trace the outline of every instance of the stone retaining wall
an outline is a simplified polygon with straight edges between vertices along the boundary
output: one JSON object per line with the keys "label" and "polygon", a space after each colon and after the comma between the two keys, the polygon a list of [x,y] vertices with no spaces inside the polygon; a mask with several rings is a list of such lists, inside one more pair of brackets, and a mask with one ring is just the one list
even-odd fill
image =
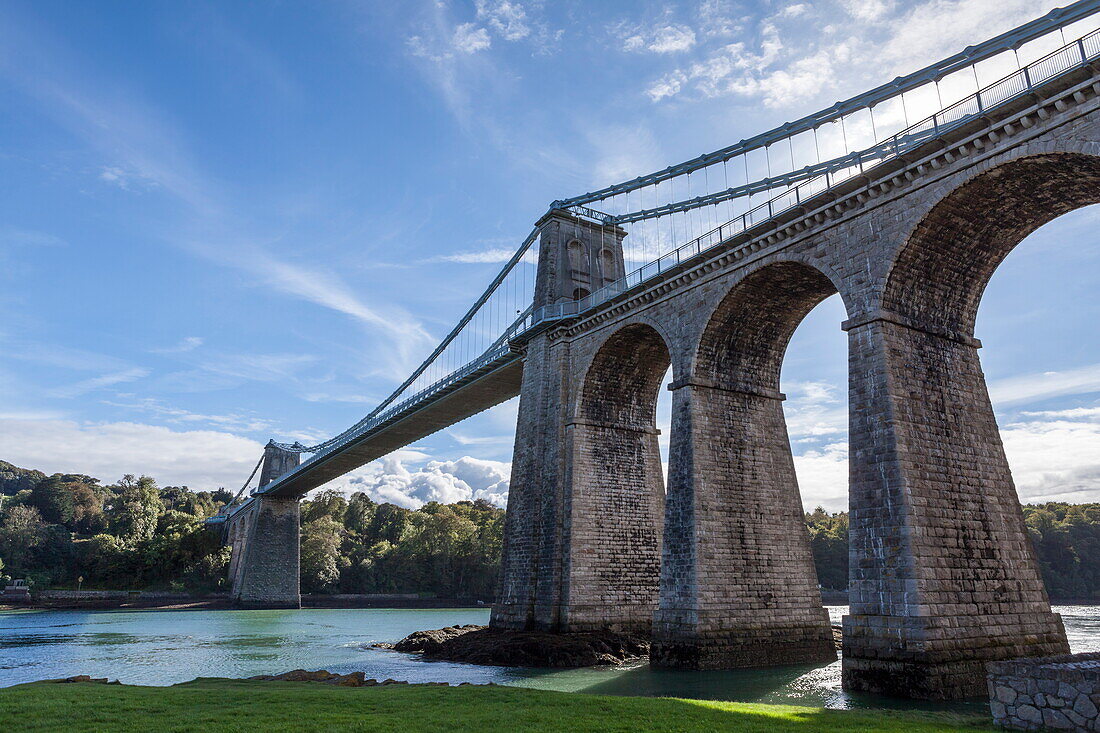
{"label": "stone retaining wall", "polygon": [[987,667],[991,711],[995,724],[1012,730],[1067,730],[1100,732],[1100,653],[1088,653],[990,663]]}

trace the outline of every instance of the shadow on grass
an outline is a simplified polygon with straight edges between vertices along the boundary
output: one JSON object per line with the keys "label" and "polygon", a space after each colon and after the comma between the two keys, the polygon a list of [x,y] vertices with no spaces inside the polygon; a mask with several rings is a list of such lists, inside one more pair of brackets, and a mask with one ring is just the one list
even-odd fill
{"label": "shadow on grass", "polygon": [[64,731],[314,731],[342,729],[372,731],[619,731],[626,733],[653,731],[813,731],[904,731],[911,732],[992,730],[983,718],[943,714],[917,714],[882,711],[845,711],[666,698],[638,698],[583,695],[497,686],[466,686],[394,685],[365,688],[340,688],[317,683],[260,682],[202,679],[168,688],[108,685],[35,683],[0,690],[0,730]]}

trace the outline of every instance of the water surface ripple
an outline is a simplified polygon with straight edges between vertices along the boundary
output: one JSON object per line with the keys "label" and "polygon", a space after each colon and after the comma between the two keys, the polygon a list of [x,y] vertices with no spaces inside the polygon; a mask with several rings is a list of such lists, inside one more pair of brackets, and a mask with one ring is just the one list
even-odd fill
{"label": "water surface ripple", "polygon": [[[414,631],[458,624],[483,624],[488,622],[488,609],[310,609],[294,611],[78,611],[0,611],[0,686],[80,674],[117,679],[129,684],[168,685],[199,677],[243,677],[281,672],[296,668],[325,669],[336,672],[362,671],[369,677],[425,682],[491,682],[553,690],[621,695],[667,696],[823,706],[835,708],[868,707],[980,710],[981,702],[931,704],[844,693],[840,687],[840,664],[712,672],[652,670],[645,664],[575,670],[482,667],[444,662],[425,662],[418,657],[370,648],[373,642],[393,642]],[[1066,606],[1054,608],[1063,617],[1073,652],[1100,651],[1100,606]],[[835,624],[848,608],[834,605],[828,609]]]}

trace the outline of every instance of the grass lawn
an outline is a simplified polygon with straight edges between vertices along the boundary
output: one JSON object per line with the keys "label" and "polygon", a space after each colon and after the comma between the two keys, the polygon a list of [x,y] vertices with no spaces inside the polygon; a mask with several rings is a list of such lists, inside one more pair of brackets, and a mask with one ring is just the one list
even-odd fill
{"label": "grass lawn", "polygon": [[993,730],[985,718],[937,714],[905,714],[882,711],[850,712],[808,708],[660,698],[635,698],[563,693],[496,686],[451,687],[410,685],[344,688],[317,683],[271,682],[202,679],[171,687],[118,686],[89,683],[35,683],[0,689],[0,731],[155,731],[326,731],[341,730],[388,731],[621,731],[631,733],[646,731],[960,731]]}

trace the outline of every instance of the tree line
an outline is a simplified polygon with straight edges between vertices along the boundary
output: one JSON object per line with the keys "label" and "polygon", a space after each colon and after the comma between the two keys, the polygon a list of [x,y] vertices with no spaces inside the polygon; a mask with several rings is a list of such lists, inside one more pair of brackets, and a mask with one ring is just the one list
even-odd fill
{"label": "tree line", "polygon": [[[188,591],[196,593],[226,591],[230,548],[222,546],[219,534],[203,523],[234,497],[228,490],[192,491],[185,487],[159,487],[152,477],[127,475],[109,486],[90,476],[74,474],[47,475],[0,461],[0,581],[26,577],[34,587]],[[449,597],[492,599],[500,561],[504,511],[486,502],[430,503],[416,510],[375,502],[361,492],[348,497],[326,490],[301,504],[301,590],[307,593],[418,593]]]}
{"label": "tree line", "polygon": [[[81,578],[86,588],[204,592],[226,591],[230,550],[203,522],[233,498],[228,490],[194,491],[178,486],[159,487],[151,477],[128,475],[108,486],[95,478],[77,474],[46,474],[0,461],[0,578],[27,578],[37,587],[76,587]],[[362,492],[347,497],[334,491],[324,491],[301,503],[301,582],[305,593],[415,593],[488,600],[493,599],[500,565],[505,511],[486,502],[430,503],[414,510],[372,500]],[[1050,503],[1024,506],[1025,520],[1052,600],[1100,600],[1100,504]],[[820,584],[825,589],[844,590],[848,579],[848,515],[816,509],[805,516]]]}
{"label": "tree line", "polygon": [[[1024,505],[1023,510],[1027,530],[1034,547],[1049,596],[1055,601],[1100,601],[1100,504],[1050,503]],[[846,589],[848,574],[848,513],[826,513],[821,507],[805,515],[820,584],[827,589]]]}

